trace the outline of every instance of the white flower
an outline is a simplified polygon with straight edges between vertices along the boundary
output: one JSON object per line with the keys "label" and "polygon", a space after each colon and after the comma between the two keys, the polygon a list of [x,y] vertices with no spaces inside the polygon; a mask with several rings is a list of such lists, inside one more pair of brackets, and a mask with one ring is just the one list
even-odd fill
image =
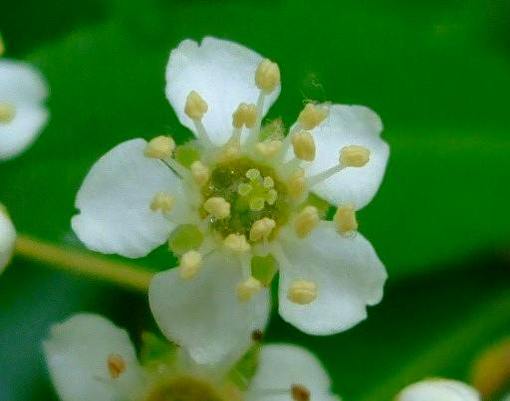
{"label": "white flower", "polygon": [[4,206],[0,203],[0,274],[2,273],[10,261],[13,253],[16,237],[16,232],[13,224]]}
{"label": "white flower", "polygon": [[[77,196],[76,206],[81,212],[72,219],[73,228],[81,240],[92,250],[140,258],[168,240],[170,247],[181,259],[179,268],[156,274],[149,292],[150,304],[156,320],[168,338],[184,346],[198,362],[208,363],[245,350],[253,330],[264,328],[269,314],[269,286],[276,271],[280,271],[279,312],[284,319],[308,333],[321,335],[335,333],[350,328],[366,317],[366,307],[381,301],[386,272],[370,243],[358,232],[355,211],[366,205],[375,194],[383,177],[389,149],[380,136],[383,124],[374,112],[365,107],[328,104],[307,104],[285,139],[279,121],[260,127],[263,117],[280,92],[280,73],[277,65],[248,49],[229,41],[207,38],[200,45],[187,39],[171,52],[167,72],[167,96],[182,124],[191,129],[198,140],[179,147],[168,137],[157,137],[149,143],[139,138],[122,143],[103,156],[91,169]],[[338,207],[334,221],[325,221],[313,193]]]}
{"label": "white flower", "polygon": [[0,160],[10,159],[18,155],[33,143],[48,120],[48,113],[43,103],[48,94],[47,86],[41,74],[31,66],[25,63],[11,60],[1,59],[0,64]]}
{"label": "white flower", "polygon": [[252,381],[247,390],[246,376],[239,377],[239,364],[225,362],[208,366],[199,366],[190,361],[182,351],[167,352],[159,345],[157,349],[161,353],[153,359],[146,358],[139,360],[127,333],[101,316],[90,314],[80,314],[52,327],[50,336],[44,343],[45,356],[51,377],[58,394],[63,401],[161,401],[165,400],[224,401],[250,400],[263,401],[290,400],[299,401],[332,401],[338,399],[330,393],[330,380],[315,357],[299,347],[287,345],[261,346],[259,366],[254,377],[247,377]]}
{"label": "white flower", "polygon": [[479,394],[475,389],[464,383],[457,381],[445,379],[428,379],[410,385],[400,392],[400,394],[396,397],[396,401],[481,401],[481,398]]}

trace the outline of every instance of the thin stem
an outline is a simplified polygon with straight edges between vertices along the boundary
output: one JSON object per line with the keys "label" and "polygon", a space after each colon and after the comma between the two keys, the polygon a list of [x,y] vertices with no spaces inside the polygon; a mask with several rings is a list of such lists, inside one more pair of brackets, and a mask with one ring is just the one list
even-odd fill
{"label": "thin stem", "polygon": [[21,257],[50,265],[60,270],[87,277],[116,284],[136,291],[147,292],[153,274],[140,267],[112,261],[84,252],[58,246],[32,238],[26,235],[18,235],[15,249],[15,253]]}

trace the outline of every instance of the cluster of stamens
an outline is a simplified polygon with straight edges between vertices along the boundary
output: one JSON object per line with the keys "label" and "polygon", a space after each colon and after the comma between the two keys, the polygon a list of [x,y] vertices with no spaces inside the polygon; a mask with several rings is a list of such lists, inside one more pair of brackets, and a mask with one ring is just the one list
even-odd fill
{"label": "cluster of stamens", "polygon": [[[263,129],[269,129],[269,134],[261,140],[261,124],[265,99],[280,85],[280,73],[277,64],[264,59],[255,72],[255,83],[261,92],[256,104],[241,103],[232,115],[232,135],[224,145],[218,146],[212,142],[202,121],[209,108],[207,103],[197,91],[190,91],[183,111],[193,121],[198,139],[197,145],[199,157],[185,166],[173,158],[176,146],[172,138],[165,136],[156,137],[148,143],[145,156],[161,160],[183,179],[190,200],[196,200],[194,207],[195,212],[186,223],[178,222],[196,230],[192,237],[186,239],[196,247],[189,249],[172,249],[173,238],[170,242],[170,248],[180,256],[180,275],[185,281],[199,274],[203,258],[207,253],[221,248],[240,258],[245,279],[237,287],[238,298],[242,301],[248,301],[266,285],[251,273],[250,258],[254,255],[274,254],[279,264],[288,263],[278,243],[278,237],[284,227],[290,227],[296,237],[302,239],[308,237],[321,222],[321,214],[316,207],[308,203],[309,190],[348,167],[362,167],[369,161],[370,153],[365,147],[354,144],[340,149],[338,164],[314,176],[306,176],[301,164],[313,162],[316,157],[316,148],[313,130],[328,118],[328,106],[308,103],[299,115],[297,123],[285,138],[280,136],[276,124],[273,133],[271,124]],[[302,278],[292,283],[287,294],[288,299],[303,306],[316,300],[318,289],[316,283]],[[341,205],[332,219],[340,235],[350,235],[356,232],[358,225],[353,205]],[[172,219],[172,209],[177,201],[171,193],[157,193],[149,207],[155,212],[160,212]],[[289,159],[290,149],[294,156]]]}

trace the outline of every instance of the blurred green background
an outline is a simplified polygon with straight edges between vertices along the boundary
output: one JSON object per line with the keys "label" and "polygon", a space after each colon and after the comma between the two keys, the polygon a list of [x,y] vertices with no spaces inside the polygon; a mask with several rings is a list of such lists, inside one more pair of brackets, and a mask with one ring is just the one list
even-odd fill
{"label": "blurred green background", "polygon": [[[57,243],[81,247],[69,227],[75,194],[93,161],[116,144],[132,137],[151,137],[167,131],[183,142],[190,135],[180,126],[164,95],[164,71],[169,51],[183,39],[212,35],[237,41],[280,63],[284,89],[269,118],[281,116],[290,125],[307,99],[368,105],[382,116],[392,152],[384,184],[374,202],[360,213],[361,230],[373,243],[391,275],[382,304],[370,310],[368,320],[348,332],[326,338],[308,337],[274,317],[267,335],[268,341],[291,341],[304,344],[321,357],[332,376],[335,390],[347,401],[386,401],[400,388],[413,380],[439,375],[468,380],[472,362],[485,347],[510,334],[510,101],[510,2],[502,0],[336,1],[250,1],[76,0],[72,2],[27,0],[19,2],[1,1],[0,28],[7,45],[7,57],[29,60],[41,69],[50,83],[51,122],[34,147],[17,160],[0,164],[0,199],[9,209],[19,231]],[[153,326],[144,296],[60,273],[18,257],[0,280],[0,401],[56,399],[43,364],[40,344],[50,324],[78,311],[96,311],[108,315],[119,325],[129,327],[135,340],[143,327]],[[139,263],[159,270],[176,263],[161,249]]]}

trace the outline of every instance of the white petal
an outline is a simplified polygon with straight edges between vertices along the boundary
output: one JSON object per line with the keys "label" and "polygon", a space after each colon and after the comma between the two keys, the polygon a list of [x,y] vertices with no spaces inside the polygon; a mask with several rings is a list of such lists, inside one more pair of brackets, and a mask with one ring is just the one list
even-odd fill
{"label": "white petal", "polygon": [[[250,103],[257,103],[259,91],[255,84],[255,71],[263,58],[255,52],[234,42],[207,37],[200,44],[191,40],[185,40],[175,49],[171,52],[166,72],[166,95],[182,124],[194,131],[193,121],[184,112],[186,98],[192,90],[196,90],[208,104],[208,110],[203,119],[203,124],[214,143],[221,144],[227,141],[232,132],[232,114],[241,102]],[[264,115],[279,95],[280,86],[271,95],[267,96],[264,111]]]}
{"label": "white petal", "polygon": [[180,279],[178,268],[156,274],[149,289],[150,307],[158,324],[165,335],[171,340],[185,348],[196,362],[204,364],[211,364],[233,356],[239,356],[250,346],[252,331],[264,329],[268,320],[270,307],[269,292],[265,289],[245,303],[240,302],[236,295],[236,286],[242,279],[240,265],[232,258],[228,258],[218,252],[206,257],[198,276],[190,280]]}
{"label": "white petal", "polygon": [[33,143],[48,120],[48,112],[42,103],[47,96],[47,86],[40,73],[28,64],[3,59],[0,63],[0,103],[7,103],[13,106],[15,110],[15,117],[8,123],[0,123],[0,160],[5,160],[16,156]]}
{"label": "white petal", "polygon": [[330,392],[331,382],[328,375],[317,358],[305,349],[297,346],[287,344],[262,346],[258,370],[248,390],[247,401],[292,401],[290,390],[293,385],[303,385],[310,393],[310,401],[331,401],[338,398]]}
{"label": "white petal", "polygon": [[[44,343],[44,351],[50,374],[58,394],[63,401],[116,401],[126,392],[139,390],[141,383],[141,373],[134,349],[127,333],[101,316],[90,314],[78,314],[60,324],[54,325],[51,329],[51,335]],[[108,358],[112,353],[123,357],[126,364],[126,371],[114,380],[110,378],[107,363]]]}
{"label": "white petal", "polygon": [[[180,180],[173,172],[160,161],[144,157],[146,141],[141,139],[135,139],[119,144],[98,160],[87,175],[77,195],[76,206],[81,212],[72,218],[72,227],[80,239],[90,249],[108,254],[114,253],[133,258],[143,256],[167,240],[169,234],[175,225],[171,223],[161,214],[150,210],[150,203],[156,193],[163,191],[182,199],[182,188]],[[176,205],[184,203],[177,200]]]}
{"label": "white petal", "polygon": [[13,224],[7,213],[4,209],[0,203],[0,275],[8,264],[13,254],[16,237],[16,232]]}
{"label": "white petal", "polygon": [[338,162],[340,149],[349,145],[362,145],[370,150],[370,160],[363,168],[347,168],[313,188],[314,192],[334,205],[353,204],[359,210],[371,201],[380,186],[385,170],[389,154],[389,147],[382,139],[380,135],[383,128],[381,120],[375,112],[363,106],[331,105],[328,118],[320,126],[313,130],[313,135],[316,140],[316,160],[307,167],[307,175],[313,175],[321,172],[339,163]]}
{"label": "white petal", "polygon": [[397,401],[480,401],[481,399],[477,391],[473,388],[461,382],[452,380],[442,379],[430,379],[415,383],[405,388],[396,398]]}
{"label": "white petal", "polygon": [[[291,266],[280,265],[279,310],[282,318],[308,334],[323,335],[336,333],[349,329],[366,318],[366,306],[378,304],[382,298],[384,285],[387,275],[384,267],[370,243],[359,233],[349,238],[339,236],[330,222],[325,222],[306,239],[290,241],[283,246]],[[292,282],[298,279],[308,280],[317,283],[317,298],[309,305],[300,305],[290,302],[287,298],[288,289]]]}

